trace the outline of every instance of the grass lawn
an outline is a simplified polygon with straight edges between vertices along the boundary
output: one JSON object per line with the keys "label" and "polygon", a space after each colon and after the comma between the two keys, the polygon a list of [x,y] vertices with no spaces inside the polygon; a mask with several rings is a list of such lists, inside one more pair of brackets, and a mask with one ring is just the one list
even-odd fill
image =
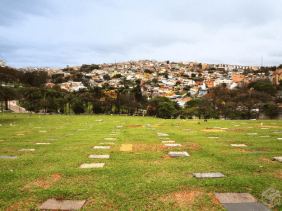
{"label": "grass lawn", "polygon": [[[222,120],[210,120],[206,122],[195,120],[167,120],[145,117],[109,116],[82,115],[78,116],[70,115],[39,115],[19,114],[0,114],[0,156],[19,156],[15,159],[0,159],[0,210],[38,210],[39,205],[50,198],[69,200],[88,200],[83,210],[225,210],[216,198],[213,193],[236,192],[245,192],[251,194],[261,203],[263,191],[271,187],[282,193],[282,164],[277,161],[271,161],[273,156],[282,156],[282,141],[276,138],[282,138],[282,121],[274,120],[269,121],[235,120],[226,121]],[[215,179],[197,179],[190,174],[195,173],[206,173],[208,172],[221,172],[227,177]],[[104,168],[86,169],[78,168],[82,163],[105,163]],[[168,151],[187,151],[191,157],[170,158]],[[181,147],[166,147],[161,143],[166,140],[175,140]],[[93,149],[94,146],[102,146],[101,142],[114,142],[110,149]],[[90,155],[109,154],[111,159],[91,159],[87,157]],[[120,151],[122,144],[132,145],[132,151]],[[170,139],[160,139],[156,133],[168,133]],[[233,147],[229,144],[246,144],[246,147]],[[272,208],[272,210],[282,210],[282,205]],[[264,153],[252,153],[248,151],[267,151]],[[35,149],[35,151],[19,151],[22,149]],[[103,138],[117,138],[112,141],[107,141]],[[39,145],[35,143],[51,143],[47,145]],[[113,132],[120,132],[116,135],[108,135]],[[123,126],[119,130],[115,126]],[[104,121],[98,123],[99,118]],[[145,127],[148,123],[152,127]],[[253,135],[247,133],[258,133]],[[47,139],[58,139],[51,141]]]}

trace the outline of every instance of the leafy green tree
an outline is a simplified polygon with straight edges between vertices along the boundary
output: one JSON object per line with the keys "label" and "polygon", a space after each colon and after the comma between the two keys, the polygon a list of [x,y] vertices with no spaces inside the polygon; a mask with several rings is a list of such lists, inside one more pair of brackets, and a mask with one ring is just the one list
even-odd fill
{"label": "leafy green tree", "polygon": [[277,89],[275,86],[269,83],[263,82],[259,82],[254,85],[254,89],[258,91],[263,91],[268,93],[272,95],[274,95],[276,93]]}
{"label": "leafy green tree", "polygon": [[103,75],[103,79],[108,81],[109,80],[112,78],[107,74],[105,75]]}
{"label": "leafy green tree", "polygon": [[0,84],[0,99],[3,100],[4,100],[5,104],[5,109],[8,110],[8,101],[12,100],[16,98],[16,92],[14,88],[13,87],[1,86]]}
{"label": "leafy green tree", "polygon": [[279,113],[277,104],[276,104],[272,102],[266,102],[268,103],[264,103],[262,107],[262,111],[268,116],[271,118],[272,118],[278,115],[278,113]]}
{"label": "leafy green tree", "polygon": [[72,102],[71,107],[74,113],[76,114],[80,114],[85,112],[85,110],[83,102],[81,98],[79,97],[75,97],[77,98],[72,99]]}
{"label": "leafy green tree", "polygon": [[176,118],[178,116],[179,112],[174,106],[173,103],[169,102],[160,102],[158,106],[159,107],[157,116],[161,118],[168,119],[172,118],[172,117]]}

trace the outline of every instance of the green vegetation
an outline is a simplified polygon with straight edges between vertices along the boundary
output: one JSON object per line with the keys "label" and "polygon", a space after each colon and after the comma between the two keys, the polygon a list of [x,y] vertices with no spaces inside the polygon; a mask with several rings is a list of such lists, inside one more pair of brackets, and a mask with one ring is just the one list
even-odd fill
{"label": "green vegetation", "polygon": [[[271,160],[273,156],[281,156],[282,147],[280,138],[282,133],[272,133],[278,130],[282,131],[282,122],[274,120],[266,121],[238,121],[210,120],[206,122],[195,120],[167,120],[148,117],[143,117],[80,115],[38,115],[16,114],[0,114],[1,133],[0,138],[0,156],[20,156],[13,160],[0,159],[0,210],[37,210],[39,205],[49,198],[54,198],[68,200],[88,200],[83,210],[209,210],[223,210],[222,206],[216,202],[213,192],[246,192],[251,194],[261,202],[262,192],[271,187],[282,192],[282,179],[281,162]],[[110,150],[93,150],[93,146],[101,144],[111,131],[116,131],[116,125],[122,125],[118,135],[112,137],[117,137],[116,145],[112,145]],[[173,139],[183,147],[170,149],[164,146],[161,139],[157,138],[157,132],[167,133]],[[191,173],[222,172],[227,178],[215,179],[195,179]],[[80,163],[95,163],[106,162],[105,167],[98,169],[79,169]],[[192,156],[184,158],[171,158],[167,155],[169,151],[186,151]],[[87,158],[91,154],[110,154],[110,159],[101,160]],[[121,144],[133,144],[133,151],[124,152],[120,151]],[[243,148],[230,147],[232,143],[248,145]],[[35,152],[24,152],[18,150],[35,148]],[[50,145],[36,145],[37,142],[50,142]],[[268,151],[265,153],[248,153],[248,151]],[[282,209],[281,205],[272,209],[277,211]],[[218,136],[218,139],[209,139],[210,136]],[[213,127],[230,128],[223,130]],[[269,134],[270,138],[260,138]],[[46,130],[46,133],[40,133],[39,130]],[[252,136],[246,133],[259,133]],[[95,122],[99,119],[103,119],[103,122]],[[153,127],[145,127],[148,123]],[[16,134],[25,134],[20,137]],[[47,139],[59,139],[52,141]]]}

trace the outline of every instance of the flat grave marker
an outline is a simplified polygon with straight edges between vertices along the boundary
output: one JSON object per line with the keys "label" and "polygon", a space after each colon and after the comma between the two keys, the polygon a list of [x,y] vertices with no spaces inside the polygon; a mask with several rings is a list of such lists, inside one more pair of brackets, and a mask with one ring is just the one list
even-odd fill
{"label": "flat grave marker", "polygon": [[270,138],[270,136],[261,136],[259,137],[266,138]]}
{"label": "flat grave marker", "polygon": [[282,140],[282,138],[277,138],[278,140]]}
{"label": "flat grave marker", "polygon": [[0,142],[4,142],[4,140],[0,140]]}
{"label": "flat grave marker", "polygon": [[248,151],[248,153],[267,153],[267,151]]}
{"label": "flat grave marker", "polygon": [[96,122],[102,122],[104,120],[96,120]]}
{"label": "flat grave marker", "polygon": [[276,160],[280,162],[282,162],[282,156],[276,156],[278,157],[273,157],[274,160]]}
{"label": "flat grave marker", "polygon": [[260,128],[263,129],[270,129],[268,128]]}
{"label": "flat grave marker", "polygon": [[190,131],[192,129],[182,129],[185,131]]}
{"label": "flat grave marker", "polygon": [[49,143],[35,143],[38,145],[47,145],[51,143]]}
{"label": "flat grave marker", "polygon": [[110,146],[94,146],[93,149],[110,149]]}
{"label": "flat grave marker", "polygon": [[89,164],[82,164],[81,163],[80,168],[103,168],[105,164],[106,163],[91,163]]}
{"label": "flat grave marker", "polygon": [[133,145],[131,144],[122,144],[120,148],[120,151],[132,151],[132,149]]}
{"label": "flat grave marker", "polygon": [[104,138],[104,140],[116,140],[116,138]]}
{"label": "flat grave marker", "polygon": [[247,145],[243,144],[230,144],[231,146],[238,147],[245,147]]}
{"label": "flat grave marker", "polygon": [[37,131],[41,133],[46,133],[48,131],[45,130],[43,131]]}
{"label": "flat grave marker", "polygon": [[175,157],[186,157],[191,156],[185,151],[181,152],[171,152],[167,153],[170,155],[168,156]]}
{"label": "flat grave marker", "polygon": [[181,147],[181,144],[165,144],[165,146],[170,147]]}
{"label": "flat grave marker", "polygon": [[115,145],[115,143],[111,142],[102,142],[99,144],[107,145],[107,144],[111,145]]}
{"label": "flat grave marker", "polygon": [[40,210],[62,210],[66,211],[69,210],[79,210],[83,207],[86,202],[86,200],[81,201],[65,200],[61,200],[49,199],[42,204],[39,207]]}
{"label": "flat grave marker", "polygon": [[21,149],[18,151],[35,151],[35,149]]}
{"label": "flat grave marker", "polygon": [[175,141],[162,141],[162,143],[175,143]]}
{"label": "flat grave marker", "polygon": [[116,126],[116,128],[122,128],[124,126]]}
{"label": "flat grave marker", "polygon": [[221,178],[226,177],[225,175],[220,172],[215,172],[217,173],[193,173],[193,177],[194,175],[197,179],[206,178]]}
{"label": "flat grave marker", "polygon": [[246,133],[249,135],[257,135],[257,133]]}
{"label": "flat grave marker", "polygon": [[25,134],[15,134],[18,136],[23,136]]}
{"label": "flat grave marker", "polygon": [[157,133],[158,136],[170,136],[168,134],[164,133]]}
{"label": "flat grave marker", "polygon": [[89,155],[89,158],[98,159],[106,159],[110,158],[110,155]]}
{"label": "flat grave marker", "polygon": [[223,130],[228,130],[230,128],[220,128]]}
{"label": "flat grave marker", "polygon": [[260,211],[271,211],[271,210],[261,203],[258,203],[254,197],[251,194],[247,193],[215,193],[215,195],[221,204],[229,211],[242,211],[246,210],[255,211],[259,210]]}
{"label": "flat grave marker", "polygon": [[210,138],[215,139],[216,138],[220,138],[218,137],[207,137]]}
{"label": "flat grave marker", "polygon": [[18,158],[18,156],[0,156],[1,159],[14,159]]}
{"label": "flat grave marker", "polygon": [[48,139],[48,141],[54,141],[59,139]]}

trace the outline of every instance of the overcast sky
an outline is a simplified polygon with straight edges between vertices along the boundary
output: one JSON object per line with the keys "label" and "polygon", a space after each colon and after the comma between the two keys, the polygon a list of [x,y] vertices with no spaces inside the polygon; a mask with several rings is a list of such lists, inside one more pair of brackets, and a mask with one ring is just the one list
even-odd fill
{"label": "overcast sky", "polygon": [[63,67],[75,65],[109,63],[146,59],[161,61],[195,61],[203,63],[218,63],[248,65],[261,65],[262,56],[264,66],[277,66],[282,63],[282,0],[192,0],[72,0],[0,0],[0,58],[7,62],[7,65],[14,67],[39,66],[56,67]]}

